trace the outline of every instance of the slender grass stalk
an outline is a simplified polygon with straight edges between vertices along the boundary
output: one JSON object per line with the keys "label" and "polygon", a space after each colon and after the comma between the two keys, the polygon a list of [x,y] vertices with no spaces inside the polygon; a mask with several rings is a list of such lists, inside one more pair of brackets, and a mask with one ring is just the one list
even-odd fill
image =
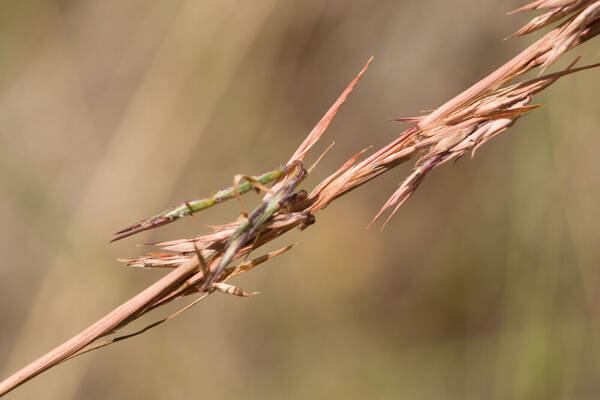
{"label": "slender grass stalk", "polygon": [[[303,159],[321,136],[368,66],[368,63],[344,91],[299,147],[285,166],[254,177],[251,181],[236,187],[241,194],[257,187],[256,183],[273,185],[261,204],[249,215],[230,223],[213,227],[215,232],[201,237],[154,243],[160,248],[171,253],[154,253],[132,260],[124,260],[129,266],[173,268],[170,273],[74,337],[15,373],[0,383],[0,395],[5,394],[44,371],[72,357],[140,333],[148,329],[102,341],[98,340],[117,331],[151,310],[181,297],[201,292],[201,297],[186,308],[216,291],[241,296],[252,295],[226,282],[289,250],[292,246],[232,265],[235,261],[246,257],[254,250],[296,227],[304,228],[314,222],[313,215],[341,196],[408,160],[416,159],[414,168],[375,217],[374,221],[391,209],[390,218],[413,193],[429,172],[446,162],[474,152],[494,137],[510,128],[520,116],[538,107],[530,104],[534,95],[564,76],[599,66],[596,64],[575,69],[576,59],[566,70],[541,76],[524,82],[511,83],[526,72],[539,67],[542,73],[563,54],[600,33],[600,0],[538,0],[516,11],[533,9],[548,10],[513,35],[518,36],[532,32],[559,20],[564,20],[553,29],[510,61],[476,84],[427,115],[397,120],[414,124],[397,138],[363,160],[357,161],[366,150],[357,153],[308,194],[296,190],[306,173],[302,165]],[[235,185],[206,198],[188,202],[142,221],[117,233],[114,240],[165,224],[235,196]],[[177,313],[150,326],[155,326],[173,317]]]}

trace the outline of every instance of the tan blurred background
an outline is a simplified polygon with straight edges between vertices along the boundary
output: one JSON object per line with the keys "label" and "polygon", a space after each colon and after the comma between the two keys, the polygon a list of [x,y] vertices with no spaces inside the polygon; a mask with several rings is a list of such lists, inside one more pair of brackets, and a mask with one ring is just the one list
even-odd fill
{"label": "tan blurred background", "polygon": [[[305,185],[308,189],[365,145],[383,146],[404,128],[386,119],[436,107],[494,69],[536,38],[501,41],[534,15],[503,16],[524,1],[458,0],[395,1],[335,0],[276,1],[197,0],[143,1],[1,0],[0,5],[0,283],[0,370],[3,378],[65,340],[161,276],[161,271],[127,270],[114,259],[144,253],[137,243],[206,233],[205,224],[226,222],[236,218],[240,207],[233,202],[194,218],[108,246],[113,231],[174,203],[208,193],[230,183],[234,173],[259,173],[284,162],[370,55],[376,55],[372,66],[327,132],[320,149],[334,140],[338,143]],[[182,316],[142,336],[84,356],[50,370],[6,397],[13,399],[164,399],[168,398],[321,399],[593,399],[600,395],[599,238],[600,164],[597,160],[600,80],[597,70],[564,79],[536,99],[548,106],[520,120],[516,127],[484,147],[475,157],[435,170],[384,232],[364,228],[410,168],[404,166],[344,197],[319,215],[317,224],[302,233],[294,232],[273,246],[299,241],[301,246],[236,281],[243,287],[263,293],[247,300],[217,294]],[[587,45],[586,60],[598,62],[598,40]],[[177,309],[180,303],[151,315],[155,319]]]}

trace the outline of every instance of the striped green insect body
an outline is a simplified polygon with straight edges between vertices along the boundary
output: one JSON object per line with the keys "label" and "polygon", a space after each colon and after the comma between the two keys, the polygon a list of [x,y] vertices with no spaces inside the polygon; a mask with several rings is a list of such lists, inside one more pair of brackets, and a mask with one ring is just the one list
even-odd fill
{"label": "striped green insect body", "polygon": [[[236,190],[234,186],[230,186],[220,190],[208,197],[186,201],[177,206],[166,210],[160,213],[140,221],[137,223],[115,233],[113,238],[110,243],[138,233],[165,225],[183,217],[188,216],[222,202],[236,197]],[[237,190],[239,194],[243,194],[257,188],[253,182],[266,186],[278,180],[289,168],[285,166],[269,171],[257,176],[253,176],[248,180],[238,185]]]}
{"label": "striped green insect body", "polygon": [[251,214],[245,217],[227,241],[223,255],[216,268],[212,271],[210,271],[201,290],[209,290],[214,282],[217,280],[225,268],[233,259],[236,254],[243,246],[247,244],[256,232],[295,195],[295,188],[302,182],[308,173],[300,161],[295,161],[284,168],[284,174],[289,175],[290,179],[283,184],[276,192],[272,194],[257,207],[253,210]]}

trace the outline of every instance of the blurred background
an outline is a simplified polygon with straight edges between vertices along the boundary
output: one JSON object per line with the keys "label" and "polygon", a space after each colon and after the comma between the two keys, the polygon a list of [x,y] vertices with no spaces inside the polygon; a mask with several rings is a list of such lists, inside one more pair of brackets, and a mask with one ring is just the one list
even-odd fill
{"label": "blurred background", "polygon": [[[129,270],[115,260],[153,250],[136,244],[208,233],[206,225],[232,221],[240,212],[235,201],[165,228],[108,245],[112,232],[175,203],[206,194],[231,183],[233,175],[260,173],[284,162],[370,56],[376,60],[325,134],[312,159],[333,140],[337,143],[304,186],[310,189],[362,147],[386,145],[406,127],[388,120],[437,107],[502,64],[539,36],[502,41],[535,14],[504,16],[525,1],[459,0],[396,1],[330,0],[279,1],[197,0],[141,1],[4,0],[0,2],[0,298],[0,372],[5,377],[73,335],[162,276],[163,271]],[[51,369],[6,397],[13,399],[162,399],[166,398],[325,399],[593,399],[600,393],[600,299],[598,290],[600,165],[597,161],[600,77],[596,69],[565,78],[538,96],[536,102],[545,104],[470,158],[434,171],[383,232],[364,228],[411,168],[405,165],[340,199],[317,216],[317,223],[304,232],[292,232],[271,248],[298,241],[300,246],[235,281],[245,289],[262,293],[246,300],[218,294],[172,321],[141,336],[83,356]],[[554,71],[587,48],[585,62],[598,62],[597,39],[564,57]],[[160,310],[135,326],[140,327],[185,305],[181,302]]]}

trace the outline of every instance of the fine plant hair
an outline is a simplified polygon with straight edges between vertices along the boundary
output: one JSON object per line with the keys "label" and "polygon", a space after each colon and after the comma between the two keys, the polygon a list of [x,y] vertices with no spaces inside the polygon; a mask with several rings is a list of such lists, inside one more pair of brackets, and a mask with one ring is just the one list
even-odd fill
{"label": "fine plant hair", "polygon": [[[440,165],[469,153],[473,155],[479,147],[497,135],[507,130],[523,115],[539,107],[531,104],[534,96],[564,76],[599,66],[598,64],[576,67],[579,57],[575,58],[565,70],[546,74],[547,69],[564,54],[600,33],[600,0],[538,0],[512,12],[536,9],[544,11],[510,37],[523,36],[557,22],[555,27],[511,60],[477,83],[428,114],[396,120],[413,125],[392,141],[365,158],[361,158],[368,148],[358,152],[309,192],[297,189],[302,180],[317,164],[321,157],[308,169],[302,162],[324,132],[350,93],[367,70],[370,60],[350,83],[290,158],[283,166],[257,176],[235,176],[234,185],[206,198],[184,202],[180,206],[141,221],[118,232],[113,240],[158,227],[228,199],[241,199],[241,194],[253,190],[265,192],[262,203],[250,213],[244,211],[236,221],[213,227],[213,233],[198,237],[154,243],[161,251],[130,260],[121,260],[129,266],[143,268],[165,268],[171,270],[165,276],[70,339],[15,373],[0,383],[0,397],[44,371],[78,355],[142,333],[180,314],[214,292],[220,292],[243,297],[253,295],[230,283],[231,279],[291,249],[293,244],[254,258],[249,257],[252,251],[295,228],[305,229],[314,223],[317,213],[339,197],[403,163],[414,160],[412,170],[377,213],[370,225],[379,223],[382,228],[405,202],[411,197],[428,173]],[[183,309],[136,332],[110,338],[106,338],[155,308],[190,295],[199,296]],[[518,82],[523,74],[536,69],[540,72],[537,78]],[[379,222],[387,214],[386,220]]]}

